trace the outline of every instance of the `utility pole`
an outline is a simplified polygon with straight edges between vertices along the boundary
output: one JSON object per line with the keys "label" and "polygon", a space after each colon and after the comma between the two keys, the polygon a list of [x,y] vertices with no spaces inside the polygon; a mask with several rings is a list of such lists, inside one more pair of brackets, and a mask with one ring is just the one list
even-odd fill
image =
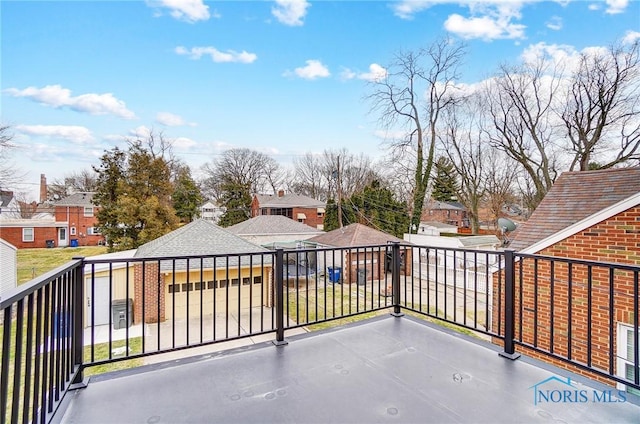
{"label": "utility pole", "polygon": [[340,155],[338,155],[337,158],[337,188],[338,202],[337,200],[338,216],[339,228],[343,228],[342,211],[342,199],[341,180],[340,159]]}

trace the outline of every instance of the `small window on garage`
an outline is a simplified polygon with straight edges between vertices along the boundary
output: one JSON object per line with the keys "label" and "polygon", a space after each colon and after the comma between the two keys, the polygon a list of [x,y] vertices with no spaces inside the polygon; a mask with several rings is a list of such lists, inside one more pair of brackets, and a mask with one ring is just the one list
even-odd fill
{"label": "small window on garage", "polygon": [[192,291],[193,289],[193,283],[183,283],[182,286],[182,291]]}
{"label": "small window on garage", "polygon": [[253,283],[256,284],[262,284],[262,276],[255,276],[253,279]]}
{"label": "small window on garage", "polygon": [[207,289],[214,289],[215,287],[215,281],[211,280],[209,281],[207,281]]}
{"label": "small window on garage", "polygon": [[26,227],[22,229],[22,241],[25,242],[33,242],[34,240],[34,228],[30,227]]}
{"label": "small window on garage", "polygon": [[180,292],[180,285],[178,284],[171,284],[169,285],[168,286],[168,293],[175,293]]}
{"label": "small window on garage", "polygon": [[238,278],[234,278],[233,280],[232,278],[231,285],[234,286],[238,286],[239,284],[239,280]]}
{"label": "small window on garage", "polygon": [[242,285],[250,285],[251,283],[251,278],[249,277],[244,277],[242,281],[243,281]]}
{"label": "small window on garage", "polygon": [[223,288],[227,287],[228,281],[228,280],[224,279],[226,280],[220,280],[219,287],[219,288]]}
{"label": "small window on garage", "polygon": [[201,282],[197,282],[193,284],[195,284],[195,290],[197,291],[201,290],[202,286]]}

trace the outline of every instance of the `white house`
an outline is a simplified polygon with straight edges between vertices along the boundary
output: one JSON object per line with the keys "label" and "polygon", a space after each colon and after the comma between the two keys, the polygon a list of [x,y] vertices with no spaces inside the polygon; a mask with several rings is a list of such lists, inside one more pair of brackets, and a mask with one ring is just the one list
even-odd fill
{"label": "white house", "polygon": [[3,269],[0,273],[0,298],[2,298],[6,292],[16,287],[17,285],[17,248],[11,244],[0,238],[0,269]]}

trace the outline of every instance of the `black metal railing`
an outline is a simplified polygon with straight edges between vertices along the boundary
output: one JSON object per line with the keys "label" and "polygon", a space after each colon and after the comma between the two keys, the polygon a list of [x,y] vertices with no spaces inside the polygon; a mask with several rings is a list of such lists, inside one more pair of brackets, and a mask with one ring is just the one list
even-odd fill
{"label": "black metal railing", "polygon": [[[638,276],[640,267],[520,254],[514,252],[455,249],[392,243],[345,248],[311,248],[228,255],[149,258],[121,257],[77,259],[18,288],[0,301],[2,311],[1,416],[3,422],[48,422],[67,390],[82,386],[83,377],[107,365],[129,360],[132,367],[145,362],[149,356],[275,332],[275,345],[286,345],[285,331],[318,326],[337,319],[358,319],[388,311],[394,315],[413,314],[468,330],[504,346],[501,355],[513,359],[522,351],[562,362],[638,390]],[[625,354],[622,344],[631,348]]]}

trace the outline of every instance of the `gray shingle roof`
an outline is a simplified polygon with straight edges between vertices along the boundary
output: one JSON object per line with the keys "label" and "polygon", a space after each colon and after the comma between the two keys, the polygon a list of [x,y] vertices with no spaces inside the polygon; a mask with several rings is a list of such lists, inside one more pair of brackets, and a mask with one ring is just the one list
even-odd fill
{"label": "gray shingle roof", "polygon": [[[214,266],[214,255],[216,268],[234,267],[238,265],[238,258],[241,266],[248,266],[250,262],[254,264],[260,263],[267,265],[271,263],[272,258],[269,250],[249,242],[204,219],[198,219],[154,240],[139,247],[133,257],[138,258],[150,258],[188,256],[209,257],[202,260],[202,267],[209,268]],[[174,265],[173,260],[161,260],[160,270],[168,271],[173,269]],[[175,260],[175,270],[184,270],[187,266],[187,260]],[[189,269],[199,269],[201,264],[200,259],[189,260]],[[252,257],[251,253],[261,255],[265,253],[269,254],[263,257]],[[227,256],[223,255],[248,254],[239,256]]]}
{"label": "gray shingle roof", "polygon": [[430,200],[425,207],[425,209],[430,210],[453,210],[466,211],[465,207],[459,202],[443,202],[434,200]]}
{"label": "gray shingle roof", "polygon": [[515,250],[522,250],[560,231],[640,192],[640,167],[632,168],[609,169],[593,171],[567,172],[561,174],[529,219],[517,228],[508,247]]}
{"label": "gray shingle roof", "polygon": [[59,200],[59,201],[55,202],[55,206],[94,206],[92,202],[93,197],[95,192],[78,192]]}
{"label": "gray shingle roof", "polygon": [[268,250],[247,241],[204,219],[198,219],[139,247],[135,255],[138,259],[142,257],[191,256],[218,255],[240,253],[257,253],[268,252]]}
{"label": "gray shingle roof", "polygon": [[402,242],[404,241],[394,236],[358,223],[354,223],[349,225],[306,240],[308,242],[315,242],[326,246],[339,247],[361,246],[385,244],[388,242]]}
{"label": "gray shingle roof", "polygon": [[284,216],[276,215],[261,215],[231,226],[226,230],[236,235],[274,235],[278,234],[282,235],[291,234],[320,234],[324,232]]}
{"label": "gray shingle roof", "polygon": [[315,208],[323,208],[327,205],[325,203],[307,196],[292,194],[286,194],[281,197],[274,195],[268,195],[256,194],[257,199],[261,208],[266,207],[282,208],[286,207],[290,208],[292,207]]}

